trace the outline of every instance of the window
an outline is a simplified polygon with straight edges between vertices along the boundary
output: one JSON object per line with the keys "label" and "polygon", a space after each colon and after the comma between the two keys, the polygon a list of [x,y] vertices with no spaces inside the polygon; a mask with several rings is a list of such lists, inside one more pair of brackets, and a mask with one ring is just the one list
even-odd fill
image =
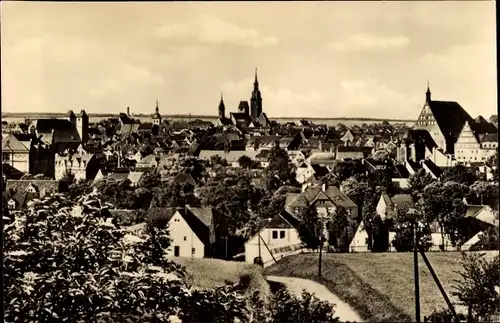
{"label": "window", "polygon": [[195,248],[192,248],[192,255],[196,254],[195,253]]}
{"label": "window", "polygon": [[274,230],[273,232],[272,230],[272,239],[278,239],[278,231]]}
{"label": "window", "polygon": [[184,241],[188,240],[187,239],[186,235],[185,237],[184,235]]}
{"label": "window", "polygon": [[9,161],[10,159],[10,155],[8,153],[4,153],[3,156],[3,161]]}
{"label": "window", "polygon": [[280,232],[280,239],[284,239],[285,237],[285,232],[286,231],[282,230]]}

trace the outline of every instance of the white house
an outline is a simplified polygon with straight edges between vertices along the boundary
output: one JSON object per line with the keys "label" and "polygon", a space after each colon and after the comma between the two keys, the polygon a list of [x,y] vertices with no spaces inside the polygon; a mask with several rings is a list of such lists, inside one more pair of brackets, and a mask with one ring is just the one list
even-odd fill
{"label": "white house", "polygon": [[409,208],[414,207],[414,203],[411,194],[397,194],[391,197],[387,193],[382,193],[380,198],[377,204],[376,208],[376,212],[382,220],[384,220],[397,212],[398,209],[406,207]]}
{"label": "white house", "polygon": [[210,257],[213,250],[213,246],[215,242],[215,226],[213,213],[211,208],[192,208],[188,206],[184,208],[153,208],[149,210],[149,214],[150,218],[160,218],[167,223],[171,240],[171,246],[167,252],[167,256],[199,258]]}
{"label": "white house", "polygon": [[312,176],[315,174],[315,169],[314,171],[313,167],[309,164],[304,163],[297,168],[296,173],[296,178],[297,182],[301,184],[305,182]]}
{"label": "white house", "polygon": [[273,256],[277,260],[283,255],[297,250],[303,247],[297,230],[298,220],[297,218],[285,211],[282,212],[266,223],[262,229],[245,243],[245,259],[247,263],[255,263],[259,256],[264,264],[274,261]]}
{"label": "white house", "polygon": [[365,229],[364,223],[361,221],[355,233],[353,238],[350,243],[349,248],[350,252],[368,252],[368,243],[369,239],[367,231]]}

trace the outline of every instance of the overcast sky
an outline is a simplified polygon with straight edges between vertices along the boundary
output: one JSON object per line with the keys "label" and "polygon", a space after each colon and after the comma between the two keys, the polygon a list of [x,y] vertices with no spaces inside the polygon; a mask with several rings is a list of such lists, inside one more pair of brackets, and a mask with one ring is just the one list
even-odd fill
{"label": "overcast sky", "polygon": [[473,117],[481,114],[487,117],[497,112],[495,5],[493,1],[429,2],[294,2],[148,3],[62,3],[2,2],[2,109],[11,112],[65,112],[70,109],[91,112],[122,112],[130,105],[131,112],[142,113],[154,112],[155,102],[159,98],[161,114],[216,114],[222,90],[227,112],[236,110],[240,100],[249,100],[253,85],[254,68],[258,67],[264,110],[270,116],[416,118],[424,102],[427,81],[429,79],[434,100],[458,101]]}

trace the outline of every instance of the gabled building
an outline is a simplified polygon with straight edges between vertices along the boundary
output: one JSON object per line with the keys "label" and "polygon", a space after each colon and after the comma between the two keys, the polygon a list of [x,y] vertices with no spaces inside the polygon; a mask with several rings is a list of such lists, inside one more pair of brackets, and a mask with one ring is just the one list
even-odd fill
{"label": "gabled building", "polygon": [[99,170],[100,165],[99,160],[95,154],[70,154],[62,155],[56,154],[55,159],[55,179],[58,180],[62,179],[67,173],[71,173],[75,176],[75,180],[93,180],[97,174]]}
{"label": "gabled building", "polygon": [[434,141],[437,145],[444,153],[453,155],[455,152],[455,145],[463,128],[466,123],[473,123],[474,121],[470,115],[461,107],[459,103],[452,101],[440,101],[432,100],[429,85],[427,88],[425,104],[415,124],[415,129],[427,130]]}
{"label": "gabled building", "polygon": [[480,116],[471,122],[469,121],[465,123],[458,137],[455,147],[455,157],[458,162],[485,162],[489,157],[497,152],[498,144],[498,139],[497,128]]}
{"label": "gabled building", "polygon": [[25,173],[29,173],[30,169],[30,148],[31,144],[29,142],[23,143],[17,139],[15,135],[12,134],[2,135],[2,162],[20,171]]}
{"label": "gabled building", "polygon": [[67,119],[38,119],[29,126],[29,133],[35,136],[45,143],[51,145],[52,150],[55,152],[61,152],[67,149],[75,149],[79,144],[88,142],[89,136],[88,132],[89,126],[89,117],[83,109],[77,116],[71,109],[67,115],[68,115]]}
{"label": "gabled building", "polygon": [[149,221],[160,218],[162,222],[168,225],[171,242],[171,248],[167,251],[167,255],[178,257],[203,258],[211,257],[215,252],[214,247],[216,240],[214,214],[212,208],[195,208],[188,206],[184,208],[151,208],[148,212]]}
{"label": "gabled building", "polygon": [[278,260],[283,255],[301,249],[303,245],[298,233],[299,220],[296,217],[285,211],[283,211],[271,219],[262,222],[258,232],[245,243],[245,259],[246,263],[257,264],[259,257],[264,265],[273,262],[273,257]]}
{"label": "gabled building", "polygon": [[[356,204],[336,187],[324,185],[312,185],[304,188],[301,193],[289,193],[286,195],[285,208],[289,213],[296,215],[300,214],[300,210],[304,208],[311,207],[316,208],[319,217],[322,221],[324,225],[324,234],[327,240],[328,244],[345,251],[353,237],[359,223],[358,214],[358,208]],[[339,237],[335,237],[333,233],[328,228],[327,224],[333,217],[337,216],[337,211],[339,207],[343,208],[348,214],[348,225],[344,234]]]}

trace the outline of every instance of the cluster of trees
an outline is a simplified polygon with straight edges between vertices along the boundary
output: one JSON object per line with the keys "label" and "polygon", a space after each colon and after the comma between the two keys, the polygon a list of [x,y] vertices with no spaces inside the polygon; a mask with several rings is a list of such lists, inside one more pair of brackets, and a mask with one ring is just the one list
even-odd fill
{"label": "cluster of trees", "polygon": [[311,317],[313,322],[338,322],[331,304],[322,302],[307,293],[301,300],[285,292],[277,295],[266,302],[257,292],[251,297],[245,296],[245,279],[236,285],[201,291],[194,289],[185,282],[186,273],[184,268],[166,258],[164,251],[170,247],[170,238],[166,229],[151,227],[144,234],[132,235],[120,229],[108,211],[111,205],[100,200],[100,196],[96,193],[82,196],[75,202],[71,199],[55,195],[46,200],[37,202],[17,216],[13,223],[4,228],[4,306],[6,320],[10,322],[52,322],[56,321],[87,322],[170,322],[174,321],[191,322],[283,322]]}
{"label": "cluster of trees", "polygon": [[[420,245],[427,250],[431,245],[431,228],[440,230],[442,242],[440,248],[445,249],[445,238],[449,239],[452,247],[458,247],[471,238],[474,233],[478,231],[477,223],[466,217],[467,207],[466,201],[471,204],[478,205],[489,205],[494,211],[498,203],[498,179],[489,182],[477,174],[472,169],[461,166],[450,167],[445,171],[439,181],[435,180],[422,169],[410,177],[410,191],[416,205],[416,213],[408,215],[408,208],[403,207],[392,223],[397,233],[395,244],[397,249],[402,251],[411,249],[413,237],[413,231],[409,229],[416,221],[419,226],[419,237]],[[489,250],[496,243],[498,249],[498,228],[490,227],[482,239],[482,248]]]}

